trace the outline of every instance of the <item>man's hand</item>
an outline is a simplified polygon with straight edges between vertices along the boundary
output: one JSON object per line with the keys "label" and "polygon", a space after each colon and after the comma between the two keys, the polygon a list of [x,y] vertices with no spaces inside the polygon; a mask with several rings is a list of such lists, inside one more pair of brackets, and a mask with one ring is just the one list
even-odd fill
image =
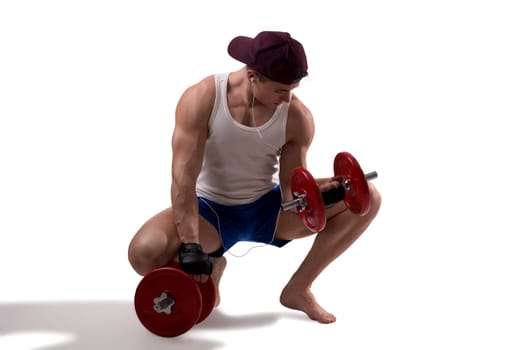
{"label": "man's hand", "polygon": [[322,196],[324,204],[326,208],[330,208],[345,198],[346,192],[344,188],[341,183],[342,179],[338,177],[332,177],[329,181],[321,183],[318,186]]}
{"label": "man's hand", "polygon": [[[201,245],[197,243],[181,243],[179,251],[179,261],[181,270],[189,274],[190,275],[194,275],[194,277],[204,275],[210,275],[212,272],[212,264],[208,255],[202,251]],[[205,278],[197,278],[203,282],[205,282]]]}
{"label": "man's hand", "polygon": [[341,186],[342,184],[342,180],[343,180],[341,176],[334,176],[334,177],[321,180],[318,181],[318,185],[319,189],[321,192],[325,192]]}

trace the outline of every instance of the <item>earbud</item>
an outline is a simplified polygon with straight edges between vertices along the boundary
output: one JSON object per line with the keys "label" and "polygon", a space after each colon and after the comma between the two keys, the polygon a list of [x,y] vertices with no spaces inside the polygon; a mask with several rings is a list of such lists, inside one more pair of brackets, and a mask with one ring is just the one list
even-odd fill
{"label": "earbud", "polygon": [[254,76],[250,77],[250,81],[252,85],[254,82],[254,77],[252,77]]}

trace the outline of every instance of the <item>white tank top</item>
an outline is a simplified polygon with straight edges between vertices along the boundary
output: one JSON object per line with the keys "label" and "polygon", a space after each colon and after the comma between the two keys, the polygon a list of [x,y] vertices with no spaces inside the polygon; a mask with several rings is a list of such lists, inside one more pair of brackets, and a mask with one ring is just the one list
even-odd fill
{"label": "white tank top", "polygon": [[280,152],[285,142],[286,128],[289,104],[283,103],[277,107],[272,117],[263,125],[256,128],[242,125],[233,118],[229,110],[227,102],[227,93],[228,73],[215,75],[216,96],[214,106],[208,122],[208,135],[201,172],[198,177],[196,187],[197,195],[224,205],[235,205],[251,203],[275,187],[278,183],[277,175]]}

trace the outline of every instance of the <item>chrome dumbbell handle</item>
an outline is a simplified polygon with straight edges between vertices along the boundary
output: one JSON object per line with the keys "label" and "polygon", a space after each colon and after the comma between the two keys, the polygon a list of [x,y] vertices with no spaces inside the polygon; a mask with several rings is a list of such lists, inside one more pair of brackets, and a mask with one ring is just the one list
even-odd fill
{"label": "chrome dumbbell handle", "polygon": [[285,202],[281,203],[281,210],[286,211],[300,207],[299,208],[305,205],[304,201],[305,197],[305,195],[300,195],[294,194],[295,199]]}

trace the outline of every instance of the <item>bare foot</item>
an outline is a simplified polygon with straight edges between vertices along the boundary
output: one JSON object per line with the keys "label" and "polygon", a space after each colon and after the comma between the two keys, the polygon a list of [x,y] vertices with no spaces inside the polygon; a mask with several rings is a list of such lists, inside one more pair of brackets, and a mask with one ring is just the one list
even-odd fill
{"label": "bare foot", "polygon": [[213,268],[211,276],[212,280],[213,279],[216,289],[216,296],[215,307],[217,307],[220,303],[221,297],[220,299],[219,284],[222,276],[225,269],[227,263],[226,259],[224,256],[217,258],[211,258],[213,264]]}
{"label": "bare foot", "polygon": [[336,322],[336,317],[332,314],[328,312],[319,305],[315,299],[315,298],[309,289],[299,288],[295,288],[289,283],[283,290],[280,297],[280,301],[282,305],[291,309],[302,311],[311,319],[326,324]]}

